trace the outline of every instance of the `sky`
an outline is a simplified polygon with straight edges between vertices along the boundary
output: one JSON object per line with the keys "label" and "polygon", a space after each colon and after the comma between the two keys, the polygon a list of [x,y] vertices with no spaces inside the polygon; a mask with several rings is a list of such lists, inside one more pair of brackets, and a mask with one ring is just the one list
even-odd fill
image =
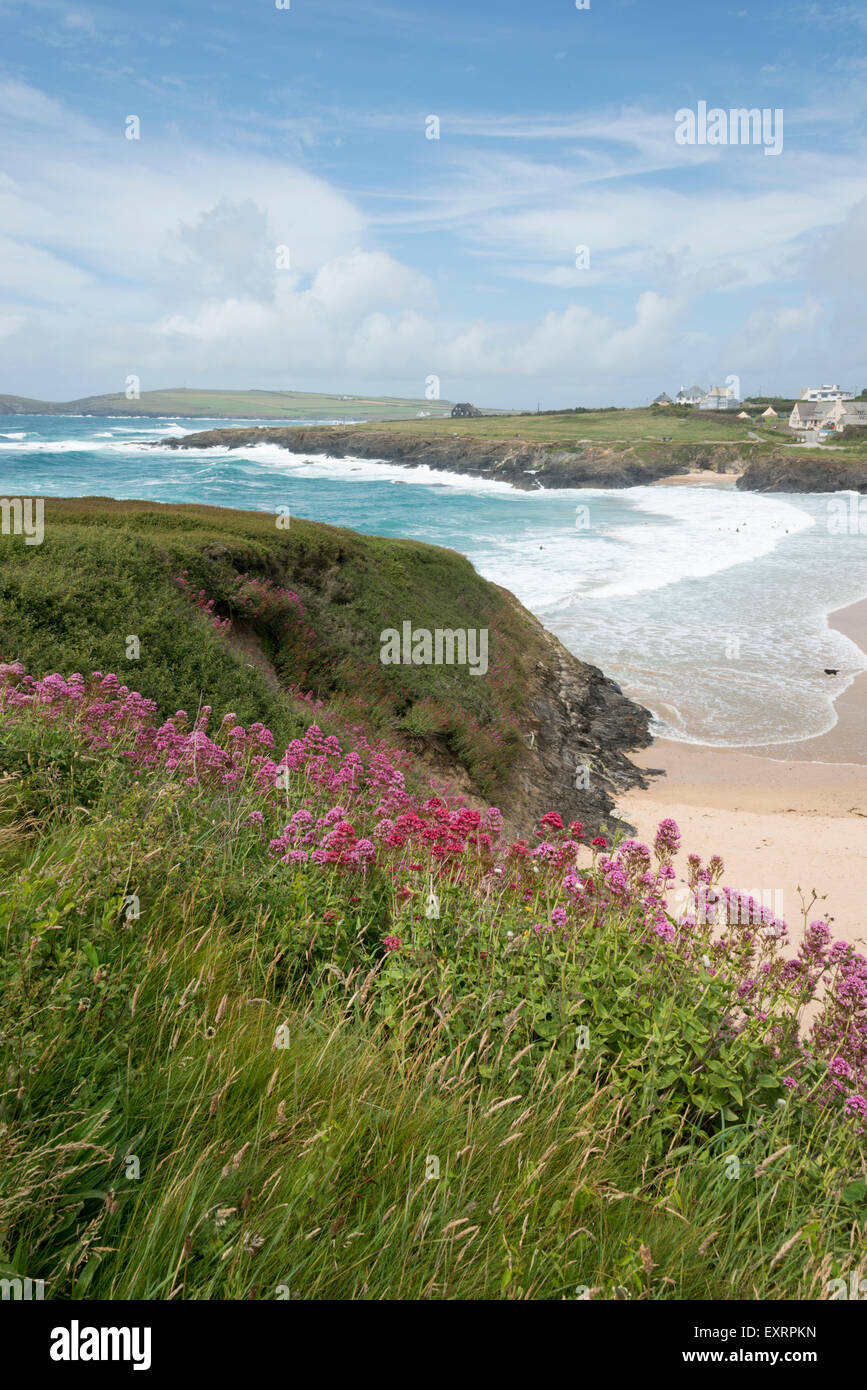
{"label": "sky", "polygon": [[[424,396],[517,408],[646,404],[659,392],[738,381],[742,394],[795,394],[806,385],[837,383],[856,392],[867,386],[867,121],[867,8],[863,4],[614,0],[440,0],[436,3],[348,0],[153,0],[77,5],[54,0],[0,0],[0,392],[58,400],[118,390],[135,374],[144,390],[179,386]],[[738,107],[768,112],[760,143],[738,143],[727,113]],[[702,134],[699,105],[726,113]]]}

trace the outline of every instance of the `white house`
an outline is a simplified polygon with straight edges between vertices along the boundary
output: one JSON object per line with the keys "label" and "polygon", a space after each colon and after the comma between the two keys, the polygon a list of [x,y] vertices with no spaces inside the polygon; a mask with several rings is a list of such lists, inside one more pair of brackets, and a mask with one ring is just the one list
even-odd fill
{"label": "white house", "polygon": [[800,396],[800,400],[807,401],[832,401],[838,398],[846,400],[854,400],[854,393],[845,391],[838,384],[826,385],[805,389]]}
{"label": "white house", "polygon": [[705,410],[725,410],[736,409],[741,403],[729,387],[712,387],[700,404],[699,408]]}
{"label": "white house", "polygon": [[788,423],[790,428],[804,430],[817,430],[826,426],[833,429],[834,425],[832,414],[833,408],[824,402],[809,402],[801,400],[796,403],[791,412]]}
{"label": "white house", "polygon": [[[848,426],[854,426],[867,427],[867,402],[856,401],[851,397],[840,397],[835,401],[828,414],[828,418],[833,421],[833,425],[836,432],[840,432]],[[844,399],[850,403],[843,405]]]}
{"label": "white house", "polygon": [[693,406],[700,405],[704,399],[706,394],[704,390],[698,386],[694,386],[688,389],[681,387],[676,397],[676,405],[688,405]]}
{"label": "white house", "polygon": [[839,433],[848,426],[867,427],[867,402],[837,396],[833,402],[815,402],[797,401],[789,418],[789,428],[807,430],[829,429]]}

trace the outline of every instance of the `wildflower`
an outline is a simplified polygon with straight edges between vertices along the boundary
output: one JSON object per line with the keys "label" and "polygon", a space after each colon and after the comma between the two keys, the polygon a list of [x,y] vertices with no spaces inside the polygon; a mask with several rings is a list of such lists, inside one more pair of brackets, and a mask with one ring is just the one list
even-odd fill
{"label": "wildflower", "polygon": [[401,949],[402,945],[402,940],[392,935],[386,935],[383,941],[386,954]]}
{"label": "wildflower", "polygon": [[830,1075],[845,1079],[851,1079],[852,1075],[852,1070],[848,1062],[843,1058],[839,1056],[835,1056],[828,1064],[828,1071]]}
{"label": "wildflower", "polygon": [[670,818],[665,818],[659,824],[654,843],[654,848],[657,858],[661,861],[665,861],[678,852],[680,845],[680,832],[676,822]]}

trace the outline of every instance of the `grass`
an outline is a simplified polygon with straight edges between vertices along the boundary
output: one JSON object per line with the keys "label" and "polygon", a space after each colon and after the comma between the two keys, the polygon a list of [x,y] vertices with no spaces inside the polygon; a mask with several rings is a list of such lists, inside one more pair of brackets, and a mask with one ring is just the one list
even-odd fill
{"label": "grass", "polygon": [[[519,723],[527,680],[543,650],[543,639],[510,595],[481,578],[464,556],[415,541],[385,540],[297,519],[280,531],[270,515],[213,508],[83,499],[46,502],[44,543],[30,547],[14,536],[0,537],[0,652],[34,670],[112,670],[131,686],[146,690],[166,715],[208,699],[220,714],[233,709],[243,723],[263,718],[280,738],[293,737],[310,719],[309,704],[285,698],[290,686],[342,704],[345,717],[467,771],[475,791],[492,798],[512,767],[521,739]],[[380,633],[407,620],[421,628],[489,628],[489,670],[484,680],[473,677],[465,665],[392,666],[380,664]],[[249,623],[232,606],[234,580],[247,571],[295,590],[306,615],[293,632],[265,619]],[[230,645],[206,623],[174,579],[184,569],[194,591],[202,587],[250,641]],[[139,657],[127,656],[129,636],[139,638]]]}
{"label": "grass", "polygon": [[[702,984],[670,952],[653,984],[650,1015],[632,1005],[641,951],[628,910],[601,910],[564,954],[522,945],[522,925],[547,912],[550,878],[492,902],[482,874],[445,874],[440,918],[417,926],[388,871],[360,878],[335,867],[286,869],[246,827],[251,806],[268,804],[247,787],[189,786],[165,765],[135,779],[116,750],[94,751],[72,718],[49,721],[32,711],[2,728],[0,959],[0,1273],[43,1280],[52,1299],[782,1299],[827,1297],[828,1280],[861,1269],[867,1213],[859,1139],[851,1126],[796,1100],[778,1107],[779,1084],[721,1102],[728,1117],[684,1097],[672,1108],[671,1053],[654,1056],[654,1036],[681,1006],[696,1024],[694,1055],[702,1058],[716,1026],[701,1001]],[[300,773],[277,812],[330,804]],[[577,1051],[570,1035],[587,991],[594,1001],[593,1045]],[[405,947],[382,956],[381,934],[399,930]],[[753,1045],[744,1041],[736,1074],[747,1077]],[[496,957],[499,974],[489,977],[479,947]],[[130,890],[141,904],[139,917],[123,913]]]}
{"label": "grass", "polygon": [[756,427],[755,423],[737,420],[734,415],[688,409],[661,409],[639,408],[574,414],[568,412],[512,415],[450,420],[415,420],[404,423],[385,423],[381,428],[427,436],[455,433],[469,437],[512,441],[516,438],[527,442],[576,449],[586,444],[639,445],[672,437],[673,443],[748,443],[751,431],[773,440],[774,431]]}
{"label": "grass", "polygon": [[0,395],[0,410],[18,414],[59,413],[138,416],[142,415],[267,420],[292,419],[322,419],[381,420],[411,416],[421,409],[447,415],[451,403],[408,398],[345,396],[341,395],[290,391],[217,391],[192,388],[179,388],[159,391],[143,391],[137,399],[131,400],[122,392],[84,398],[72,402],[56,403]]}
{"label": "grass", "polygon": [[[469,439],[545,446],[579,454],[589,447],[611,449],[616,452],[632,451],[644,461],[664,460],[694,462],[703,467],[713,467],[719,462],[749,461],[800,447],[797,435],[788,429],[786,415],[771,423],[759,419],[760,409],[751,409],[752,420],[737,420],[737,412],[704,412],[695,408],[647,408],[504,415],[465,419],[384,421],[373,428],[397,434],[427,437],[465,437]],[[867,430],[859,429],[844,438],[834,439],[836,461],[862,462],[867,456]]]}
{"label": "grass", "polygon": [[[0,541],[0,652],[39,671],[109,671],[157,702],[157,723],[181,706],[191,714],[162,729],[167,751],[135,761],[150,736],[103,687],[42,685],[39,700],[0,701],[0,1278],[44,1279],[48,1299],[827,1299],[833,1279],[863,1278],[867,1199],[860,1121],[831,1077],[829,1061],[841,1058],[856,1077],[866,1008],[840,991],[815,931],[793,967],[750,917],[722,935],[709,924],[678,925],[660,907],[668,849],[646,889],[626,849],[580,848],[581,828],[539,827],[540,848],[494,845],[495,819],[428,801],[427,762],[378,752],[364,737],[387,732],[422,750],[445,749],[483,785],[508,764],[511,701],[521,699],[540,639],[509,598],[453,553],[294,521],[285,533],[267,515],[85,499],[47,504],[44,544]],[[450,670],[432,703],[429,680],[378,666],[378,633],[405,613],[422,625],[490,626],[499,687]],[[281,775],[232,724],[269,723],[279,753],[314,720],[341,748],[307,734]],[[316,851],[283,853],[286,824],[310,825]],[[181,733],[206,701],[213,709],[211,743]],[[808,1035],[802,1013],[824,983],[832,1001]],[[371,847],[372,859],[344,857],[334,844]],[[326,703],[312,708],[292,684],[312,685]],[[130,634],[141,642],[138,661],[126,656]],[[200,586],[211,617],[191,600]]]}

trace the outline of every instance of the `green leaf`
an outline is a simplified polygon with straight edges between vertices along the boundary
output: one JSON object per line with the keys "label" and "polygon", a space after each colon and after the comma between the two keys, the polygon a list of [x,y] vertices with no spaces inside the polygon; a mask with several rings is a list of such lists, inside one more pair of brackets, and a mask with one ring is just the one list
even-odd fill
{"label": "green leaf", "polygon": [[867,1182],[862,1178],[848,1184],[844,1189],[842,1195],[842,1200],[853,1205],[861,1203],[867,1200]]}
{"label": "green leaf", "polygon": [[81,945],[81,950],[89,964],[95,969],[98,969],[100,962],[96,951],[91,943],[86,940],[82,940]]}

